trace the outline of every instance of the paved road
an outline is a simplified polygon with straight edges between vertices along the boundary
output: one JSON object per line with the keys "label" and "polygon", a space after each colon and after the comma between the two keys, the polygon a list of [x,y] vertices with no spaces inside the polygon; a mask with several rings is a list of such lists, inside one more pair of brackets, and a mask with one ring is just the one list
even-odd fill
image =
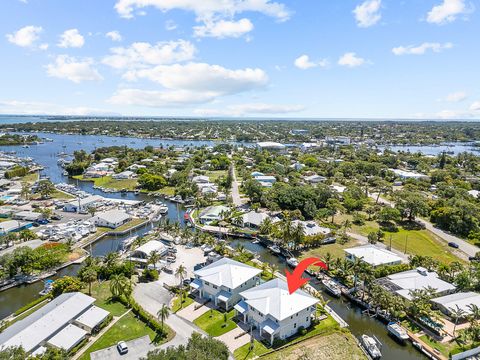
{"label": "paved road", "polygon": [[239,185],[236,176],[235,164],[232,164],[232,177],[233,177],[231,193],[232,195],[232,200],[235,206],[238,207],[243,205],[243,203],[239,190]]}
{"label": "paved road", "polygon": [[[157,281],[152,283],[141,283],[136,286],[133,295],[135,299],[144,309],[155,317],[162,304],[168,305],[173,297],[163,286],[161,281]],[[206,334],[204,332],[193,324],[172,313],[166,321],[166,324],[170,326],[176,333],[175,337],[170,341],[160,346],[160,348],[166,348],[170,346],[177,346],[181,344],[187,344],[188,340],[193,332],[198,332],[202,334]]]}
{"label": "paved road", "polygon": [[148,335],[146,336],[126,342],[128,347],[128,353],[121,355],[115,345],[92,353],[90,355],[90,360],[136,360],[140,359],[148,354],[148,352],[155,349],[155,346],[152,344]]}
{"label": "paved road", "polygon": [[[480,251],[480,248],[476,246],[471,244],[464,240],[456,236],[450,234],[436,227],[430,222],[424,219],[416,218],[416,222],[417,221],[425,225],[426,229],[430,231],[436,235],[441,239],[446,242],[456,242],[459,246],[459,250],[468,256],[475,256],[476,253]],[[379,203],[389,205],[393,207],[395,205],[394,202],[379,197]],[[374,193],[370,193],[369,196],[376,200],[378,194]],[[453,248],[451,252],[455,252]],[[465,258],[467,256],[462,256]]]}
{"label": "paved road", "polygon": [[34,239],[36,240],[32,240],[24,242],[18,243],[12,246],[0,251],[0,256],[10,253],[17,248],[26,246],[32,248],[30,249],[34,249],[38,247],[44,243],[43,241],[39,239]]}

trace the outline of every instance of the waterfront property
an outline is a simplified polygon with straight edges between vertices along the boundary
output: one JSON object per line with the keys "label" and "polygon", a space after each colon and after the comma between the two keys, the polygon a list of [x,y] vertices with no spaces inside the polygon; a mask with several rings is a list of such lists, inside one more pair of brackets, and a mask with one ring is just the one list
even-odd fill
{"label": "waterfront property", "polygon": [[27,317],[11,325],[0,334],[0,348],[20,346],[28,353],[35,354],[41,354],[46,350],[45,346],[52,346],[69,351],[83,341],[89,333],[96,330],[108,317],[109,313],[102,309],[98,308],[94,305],[95,299],[80,292],[74,292],[72,293],[66,293],[59,296]]}
{"label": "waterfront property", "polygon": [[156,252],[161,256],[159,257],[165,256],[168,252],[167,247],[161,241],[155,240],[151,240],[132,251],[131,255],[129,256],[129,260],[133,261],[140,264],[144,266],[147,264],[148,260],[152,253]]}
{"label": "waterfront property", "polygon": [[103,201],[104,199],[102,196],[94,195],[81,199],[71,200],[71,201],[65,204],[63,210],[66,212],[68,212],[87,213],[89,207],[96,207],[99,203]]}
{"label": "waterfront property", "polygon": [[298,290],[291,294],[289,292],[287,282],[277,278],[253,288],[240,293],[242,300],[234,307],[242,321],[259,329],[260,336],[265,336],[272,345],[275,339],[284,339],[296,334],[301,329],[305,329],[311,326],[312,315],[316,310],[316,304],[320,301],[302,290]]}
{"label": "waterfront property", "polygon": [[32,227],[32,223],[30,222],[26,222],[15,220],[8,220],[10,221],[5,221],[0,223],[0,235],[4,235],[8,233],[20,231]]}
{"label": "waterfront property", "polygon": [[101,212],[96,214],[94,218],[94,222],[96,226],[102,227],[106,227],[110,228],[115,229],[124,224],[128,222],[132,218],[132,216],[121,210],[112,209],[112,210]]}
{"label": "waterfront property", "polygon": [[198,291],[201,298],[208,299],[214,302],[215,305],[228,310],[240,300],[240,292],[251,288],[259,283],[261,270],[228,258],[223,258],[201,269],[194,271],[195,278],[190,285],[193,291]]}
{"label": "waterfront property", "polygon": [[330,235],[331,233],[331,229],[329,228],[320,226],[314,221],[313,220],[309,221],[293,220],[295,221],[292,221],[292,225],[297,226],[301,225],[303,227],[304,235],[307,236],[315,236],[320,234],[326,236]]}
{"label": "waterfront property", "polygon": [[213,221],[216,221],[223,220],[223,218],[222,214],[228,211],[229,209],[228,207],[221,205],[217,206],[211,206],[206,208],[200,212],[199,219],[200,223],[204,224],[208,224]]}
{"label": "waterfront property", "polygon": [[411,300],[411,291],[416,290],[431,288],[435,289],[435,294],[439,295],[439,296],[448,294],[455,291],[455,286],[445,281],[441,280],[436,272],[430,271],[422,267],[418,267],[418,268],[390,275],[384,278],[379,279],[378,281],[383,287],[392,292],[403,297],[408,300]]}
{"label": "waterfront property", "polygon": [[251,211],[250,212],[243,214],[241,218],[241,222],[243,227],[248,227],[256,229],[258,229],[261,225],[266,219],[271,219],[273,223],[277,222],[280,220],[276,217],[270,217],[270,215],[265,212],[261,212]]}
{"label": "waterfront property", "polygon": [[374,267],[385,265],[396,265],[401,263],[402,259],[394,253],[390,251],[376,246],[372,244],[367,245],[359,246],[358,247],[348,248],[344,250],[346,254],[346,259],[353,262],[358,259]]}
{"label": "waterfront property", "polygon": [[458,293],[450,294],[432,299],[431,301],[435,307],[442,311],[446,316],[452,316],[452,312],[454,312],[459,309],[464,312],[462,317],[468,317],[472,312],[472,306],[480,307],[480,294],[473,292],[460,292]]}
{"label": "waterfront property", "polygon": [[286,146],[283,144],[276,142],[268,141],[264,141],[266,142],[258,142],[256,146],[257,146],[257,148],[261,150],[274,151],[283,152],[286,150]]}

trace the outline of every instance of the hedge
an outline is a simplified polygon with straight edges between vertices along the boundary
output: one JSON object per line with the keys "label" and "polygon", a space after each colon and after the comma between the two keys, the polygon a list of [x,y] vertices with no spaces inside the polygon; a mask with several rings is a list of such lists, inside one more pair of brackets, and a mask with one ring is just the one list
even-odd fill
{"label": "hedge", "polygon": [[52,295],[51,294],[47,294],[45,295],[40,297],[31,302],[14,312],[14,316],[18,316],[35,306],[44,301],[52,297]]}

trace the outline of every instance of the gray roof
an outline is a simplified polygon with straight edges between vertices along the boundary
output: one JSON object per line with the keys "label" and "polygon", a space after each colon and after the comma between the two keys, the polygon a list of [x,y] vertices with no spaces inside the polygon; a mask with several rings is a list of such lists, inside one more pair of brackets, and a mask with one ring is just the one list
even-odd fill
{"label": "gray roof", "polygon": [[112,210],[97,213],[96,216],[97,218],[110,223],[115,223],[125,221],[131,218],[131,216],[125,212],[121,210],[114,209]]}
{"label": "gray roof", "polygon": [[91,329],[98,325],[106,319],[109,314],[109,312],[105,310],[94,305],[94,306],[91,307],[76,319],[76,322],[82,325],[86,326]]}
{"label": "gray roof", "polygon": [[0,334],[0,348],[5,347],[22,346],[26,352],[32,351],[41,343],[51,337],[71,321],[77,317],[87,309],[95,302],[94,298],[78,292],[66,293],[59,296],[32,314],[8,327],[5,331]]}
{"label": "gray roof", "polygon": [[465,312],[465,316],[471,313],[469,306],[474,305],[480,306],[480,294],[473,292],[460,292],[440,297],[430,300],[434,303],[441,305],[450,311],[459,308]]}
{"label": "gray roof", "polygon": [[50,339],[48,341],[49,344],[54,346],[68,351],[71,349],[82,340],[84,339],[87,334],[86,331],[74,325],[69,324],[54,336]]}

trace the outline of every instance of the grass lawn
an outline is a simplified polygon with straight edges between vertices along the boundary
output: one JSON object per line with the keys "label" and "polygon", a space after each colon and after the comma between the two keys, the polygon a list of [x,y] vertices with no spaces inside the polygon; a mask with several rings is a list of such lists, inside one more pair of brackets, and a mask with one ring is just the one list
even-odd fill
{"label": "grass lawn", "polygon": [[437,342],[431,338],[427,335],[424,335],[419,338],[428,345],[435,349],[436,349],[441,353],[447,357],[448,357],[451,350],[455,347],[455,343],[441,343]]}
{"label": "grass lawn", "polygon": [[235,360],[244,360],[258,357],[270,351],[270,349],[268,348],[262,343],[256,340],[254,340],[254,344],[253,349],[250,349],[250,342],[235,350],[234,352],[234,356]]}
{"label": "grass lawn", "polygon": [[82,181],[88,181],[93,182],[95,186],[100,186],[104,188],[114,189],[119,190],[125,189],[130,190],[135,190],[138,184],[137,179],[114,179],[110,176],[107,176],[99,178],[84,178],[83,175],[79,175],[72,178]]}
{"label": "grass lawn", "polygon": [[122,225],[115,229],[114,228],[114,232],[121,232],[127,230],[140,224],[146,221],[145,219],[135,218],[133,218],[133,219],[126,223]]}
{"label": "grass lawn", "polygon": [[26,175],[20,179],[20,182],[27,182],[32,183],[36,182],[39,178],[39,172],[33,172],[35,173],[30,173]]}
{"label": "grass lawn", "polygon": [[[152,341],[156,338],[156,333],[148,327],[141,321],[135,318],[134,314],[130,312],[123,317],[95,342],[87,350],[80,358],[80,360],[89,360],[92,352],[106,348],[114,345],[120,341],[127,341],[148,335]],[[170,336],[160,341],[165,343]],[[170,330],[168,334],[172,334]]]}
{"label": "grass lawn", "polygon": [[212,310],[208,311],[194,320],[194,324],[195,324],[206,332],[213,337],[219,336],[224,334],[232,330],[236,327],[236,323],[232,319],[234,316],[234,309],[227,313],[227,321],[225,326],[224,319],[224,314],[216,310]]}
{"label": "grass lawn", "polygon": [[167,186],[155,192],[156,193],[162,194],[167,196],[171,196],[175,195],[175,187]]}
{"label": "grass lawn", "polygon": [[[103,281],[101,282],[96,282],[92,284],[92,295],[90,295],[96,299],[95,305],[108,311],[114,316],[119,316],[126,312],[127,308],[119,302],[114,302],[110,301],[111,294],[110,289],[110,281]],[[86,294],[88,294],[88,286],[82,291]]]}
{"label": "grass lawn", "polygon": [[175,313],[181,309],[182,309],[192,304],[194,301],[195,300],[188,296],[187,295],[185,299],[181,299],[181,296],[177,296],[173,301],[172,307],[171,309],[172,313]]}
{"label": "grass lawn", "polygon": [[75,198],[74,196],[58,190],[56,190],[51,194],[52,198],[64,200],[74,199]]}
{"label": "grass lawn", "polygon": [[345,254],[344,249],[352,247],[359,245],[358,241],[351,239],[349,242],[343,245],[336,243],[323,245],[317,248],[311,248],[301,254],[300,259],[303,259],[308,257],[312,257],[323,258],[328,252],[334,258],[344,258]]}
{"label": "grass lawn", "polygon": [[213,171],[208,171],[206,172],[206,176],[208,176],[211,182],[214,182],[219,178],[223,176],[226,177],[228,171],[226,170],[217,170]]}
{"label": "grass lawn", "polygon": [[[435,259],[447,264],[453,261],[462,261],[458,257],[454,255],[448,245],[434,234],[427,230],[406,230],[399,226],[397,232],[393,232],[385,231],[384,243],[389,245],[391,241],[392,248],[405,252],[405,243],[407,243],[407,253],[414,255],[425,255],[427,254]],[[361,235],[366,236],[373,231],[377,231],[381,228],[376,221],[366,221],[364,225],[360,226],[353,224],[349,231]],[[335,216],[335,222],[340,224],[347,219],[352,220],[352,215],[343,214]]]}

